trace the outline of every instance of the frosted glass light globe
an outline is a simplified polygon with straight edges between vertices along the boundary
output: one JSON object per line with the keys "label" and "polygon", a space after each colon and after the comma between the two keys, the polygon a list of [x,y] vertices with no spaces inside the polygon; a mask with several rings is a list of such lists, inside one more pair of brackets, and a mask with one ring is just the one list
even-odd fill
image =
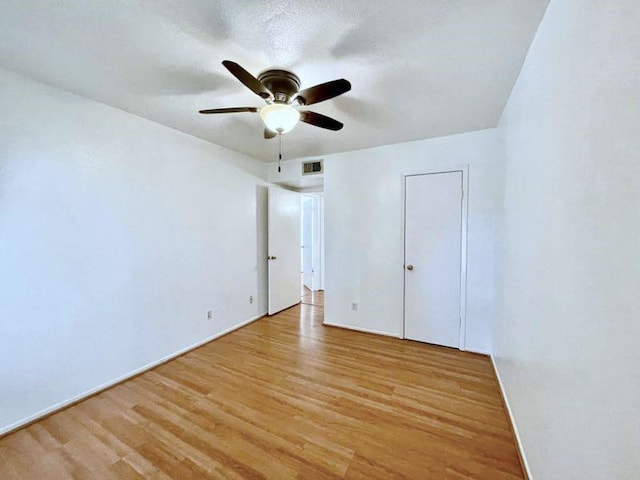
{"label": "frosted glass light globe", "polygon": [[260,115],[264,123],[269,130],[279,133],[284,133],[288,132],[294,128],[300,118],[300,113],[294,108],[289,105],[283,104],[275,103],[273,104],[267,105],[260,110]]}

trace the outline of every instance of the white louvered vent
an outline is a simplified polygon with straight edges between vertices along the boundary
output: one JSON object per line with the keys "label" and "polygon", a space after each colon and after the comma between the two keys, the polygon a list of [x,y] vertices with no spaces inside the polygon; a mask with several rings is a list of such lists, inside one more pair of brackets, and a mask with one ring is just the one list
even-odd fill
{"label": "white louvered vent", "polygon": [[308,175],[323,174],[323,159],[318,160],[303,162],[302,167],[302,175]]}

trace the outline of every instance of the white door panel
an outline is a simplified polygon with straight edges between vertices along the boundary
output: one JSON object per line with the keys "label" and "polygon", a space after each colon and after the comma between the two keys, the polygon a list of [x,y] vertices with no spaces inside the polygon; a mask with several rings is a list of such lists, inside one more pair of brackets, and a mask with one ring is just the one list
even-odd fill
{"label": "white door panel", "polygon": [[314,207],[314,203],[315,199],[311,197],[303,197],[302,204],[302,261],[303,283],[309,290],[314,290],[313,267],[313,252],[314,248],[313,237]]}
{"label": "white door panel", "polygon": [[298,193],[276,188],[270,187],[268,203],[268,256],[269,298],[268,313],[271,315],[296,304],[300,302],[300,283],[301,261],[300,250],[301,228],[301,218],[300,197]]}
{"label": "white door panel", "polygon": [[408,176],[405,179],[405,338],[458,348],[460,335],[462,215],[462,171]]}

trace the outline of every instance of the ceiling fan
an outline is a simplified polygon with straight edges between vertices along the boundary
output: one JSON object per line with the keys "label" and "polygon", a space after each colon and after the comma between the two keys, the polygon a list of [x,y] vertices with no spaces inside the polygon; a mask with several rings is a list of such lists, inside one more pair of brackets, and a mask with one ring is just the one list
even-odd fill
{"label": "ceiling fan", "polygon": [[300,91],[300,79],[290,71],[273,69],[264,71],[256,78],[237,63],[225,59],[222,64],[242,83],[265,101],[266,105],[262,108],[252,107],[237,107],[199,110],[200,114],[211,114],[244,112],[259,113],[265,125],[264,138],[269,139],[290,131],[300,121],[322,128],[336,131],[344,128],[342,123],[330,117],[308,110],[300,110],[296,107],[311,105],[336,97],[350,90],[351,86],[350,82],[344,79],[335,80],[317,85]]}

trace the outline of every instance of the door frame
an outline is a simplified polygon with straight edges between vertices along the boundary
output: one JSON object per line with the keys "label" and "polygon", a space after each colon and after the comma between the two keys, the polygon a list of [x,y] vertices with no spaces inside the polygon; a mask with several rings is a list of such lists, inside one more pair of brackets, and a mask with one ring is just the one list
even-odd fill
{"label": "door frame", "polygon": [[311,202],[311,217],[310,222],[311,234],[310,245],[311,255],[311,273],[310,290],[315,292],[317,283],[314,268],[314,252],[316,247],[313,241],[315,225],[316,209],[316,204],[317,200],[313,195],[302,193],[300,194],[301,208],[301,242],[302,246],[301,253],[302,279],[301,278],[302,288],[303,291],[305,286],[304,277],[304,268],[305,264],[304,259],[307,247],[304,243],[305,216],[304,207],[305,199]]}
{"label": "door frame", "polygon": [[461,223],[461,253],[460,257],[461,261],[460,270],[460,303],[459,350],[466,351],[466,321],[467,299],[467,266],[468,220],[469,176],[469,164],[464,164],[459,166],[454,166],[439,168],[432,167],[415,170],[405,171],[401,173],[402,217],[402,240],[403,262],[403,295],[402,338],[406,339],[405,333],[406,323],[405,315],[406,311],[406,274],[404,269],[406,258],[406,177],[424,175],[462,172],[462,200]]}
{"label": "door frame", "polygon": [[[313,192],[309,193],[301,192],[301,202],[306,197],[312,200],[312,231],[311,238],[312,246],[312,258],[311,260],[313,273],[312,276],[312,291],[324,290],[324,210],[324,196],[322,192]],[[303,203],[301,203],[301,215],[302,222],[301,231],[304,227],[304,210]]]}

